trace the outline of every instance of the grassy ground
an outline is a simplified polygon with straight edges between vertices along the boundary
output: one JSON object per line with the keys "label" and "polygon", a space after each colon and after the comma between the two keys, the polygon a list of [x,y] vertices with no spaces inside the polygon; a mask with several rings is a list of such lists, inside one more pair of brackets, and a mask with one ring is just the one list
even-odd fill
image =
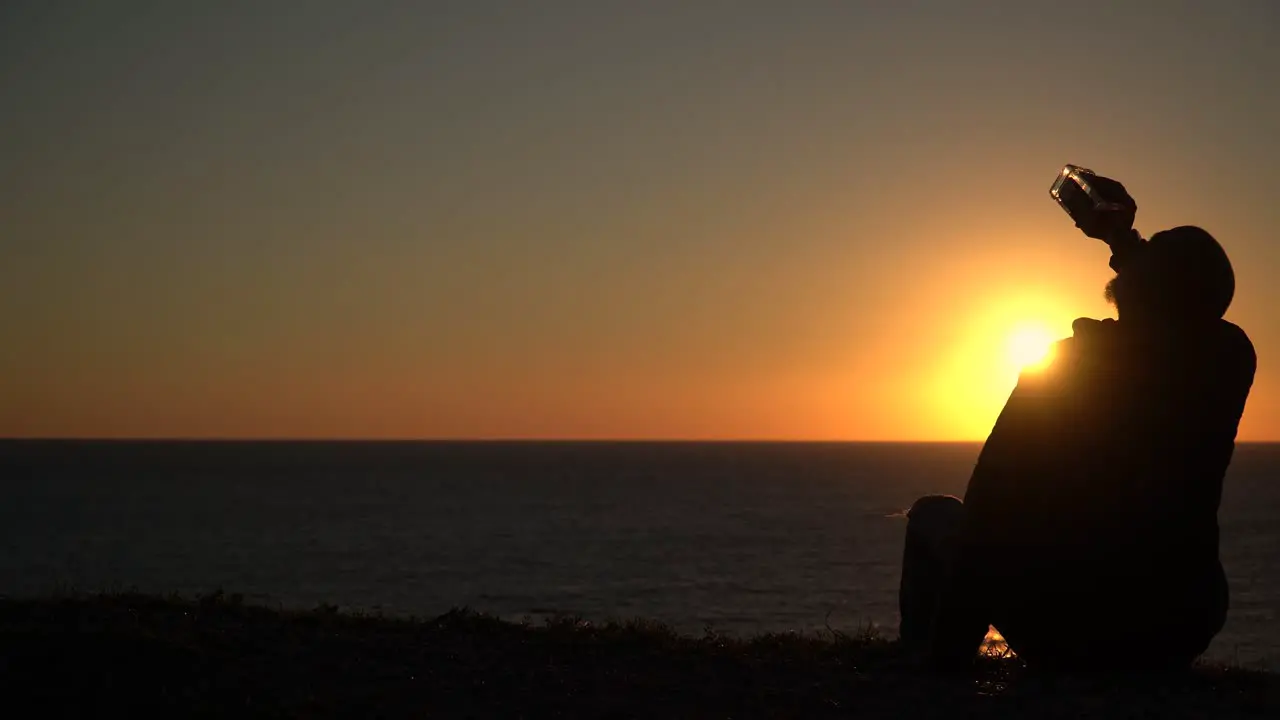
{"label": "grassy ground", "polygon": [[569,619],[536,625],[511,623],[459,610],[425,621],[351,615],[329,608],[297,612],[249,606],[219,594],[192,601],[129,594],[0,601],[0,707],[27,709],[7,717],[83,715],[111,710],[180,716],[291,717],[584,718],[991,717],[1280,717],[1280,677],[1236,668],[1200,667],[1180,678],[1056,677],[1031,675],[1014,660],[981,659],[971,672],[941,676],[918,671],[903,659],[894,643],[873,637],[768,635],[747,639],[681,636],[662,626],[641,622],[595,626]]}

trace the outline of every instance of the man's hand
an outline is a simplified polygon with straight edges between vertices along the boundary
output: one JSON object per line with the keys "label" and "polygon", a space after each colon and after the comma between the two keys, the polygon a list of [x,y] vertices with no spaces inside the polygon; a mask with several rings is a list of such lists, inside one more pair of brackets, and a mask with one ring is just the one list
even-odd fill
{"label": "man's hand", "polygon": [[1098,213],[1088,227],[1077,222],[1076,226],[1087,236],[1112,244],[1116,241],[1123,241],[1129,238],[1136,214],[1137,204],[1121,183],[1112,179],[1100,176],[1092,176],[1090,182],[1095,191],[1106,201],[1112,204],[1112,208]]}

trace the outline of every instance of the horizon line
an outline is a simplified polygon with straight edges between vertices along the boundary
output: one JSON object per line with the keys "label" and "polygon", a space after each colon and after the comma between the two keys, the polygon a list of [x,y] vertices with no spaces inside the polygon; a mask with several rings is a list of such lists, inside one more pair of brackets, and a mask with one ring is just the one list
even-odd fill
{"label": "horizon line", "polygon": [[766,443],[893,444],[909,443],[960,444],[985,442],[983,440],[957,439],[920,440],[912,439],[760,438],[596,437],[532,437],[528,436],[490,437],[402,437],[306,436],[299,437],[281,436],[250,437],[246,436],[48,436],[0,436],[0,442],[201,442],[221,443],[242,442],[321,443],[668,443]]}
{"label": "horizon line", "polygon": [[[983,444],[987,439],[842,439],[820,438],[804,439],[786,438],[598,438],[552,437],[402,437],[370,438],[337,436],[329,437],[295,437],[279,436],[257,437],[215,436],[129,436],[125,437],[103,436],[0,436],[0,442],[97,443],[267,443],[424,444],[513,444],[517,443],[570,444],[849,444],[876,445],[931,444]],[[1280,444],[1280,439],[1236,440],[1235,445]]]}

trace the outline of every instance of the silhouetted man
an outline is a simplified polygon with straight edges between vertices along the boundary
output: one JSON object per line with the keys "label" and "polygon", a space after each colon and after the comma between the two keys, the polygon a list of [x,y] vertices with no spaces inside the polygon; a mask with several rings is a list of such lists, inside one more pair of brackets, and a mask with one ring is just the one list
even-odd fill
{"label": "silhouetted man", "polygon": [[1105,291],[1118,313],[1118,320],[1076,319],[1073,336],[1056,344],[1053,361],[1043,371],[1024,371],[983,448],[962,501],[945,495],[922,498],[910,509],[900,598],[903,641],[945,667],[972,661],[990,623],[1030,665],[1092,669],[1115,665],[1148,669],[1185,667],[1204,651],[1225,620],[1229,594],[1219,556],[1217,513],[1224,478],[1256,367],[1254,348],[1242,329],[1222,319],[1234,294],[1234,274],[1224,250],[1205,230],[1180,227],[1157,234],[1144,243],[1133,231],[1112,243],[1115,276]]}

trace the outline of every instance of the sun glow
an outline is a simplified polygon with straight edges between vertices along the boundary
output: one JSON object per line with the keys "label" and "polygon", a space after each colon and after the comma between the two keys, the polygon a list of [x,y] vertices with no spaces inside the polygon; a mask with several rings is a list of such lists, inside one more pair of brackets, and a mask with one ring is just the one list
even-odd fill
{"label": "sun glow", "polygon": [[1041,369],[1047,365],[1051,359],[1051,352],[1055,336],[1045,325],[1023,325],[1016,328],[1010,333],[1006,348],[1010,362],[1019,369],[1032,371]]}
{"label": "sun glow", "polygon": [[1009,395],[1023,374],[1040,372],[1050,367],[1055,341],[1071,335],[1071,325],[1078,312],[1061,299],[1062,294],[1038,288],[1021,290],[1017,289],[993,288],[978,298],[954,304],[954,322],[939,339],[936,355],[932,359],[932,381],[920,387],[923,411],[950,434],[967,439],[985,438]]}

